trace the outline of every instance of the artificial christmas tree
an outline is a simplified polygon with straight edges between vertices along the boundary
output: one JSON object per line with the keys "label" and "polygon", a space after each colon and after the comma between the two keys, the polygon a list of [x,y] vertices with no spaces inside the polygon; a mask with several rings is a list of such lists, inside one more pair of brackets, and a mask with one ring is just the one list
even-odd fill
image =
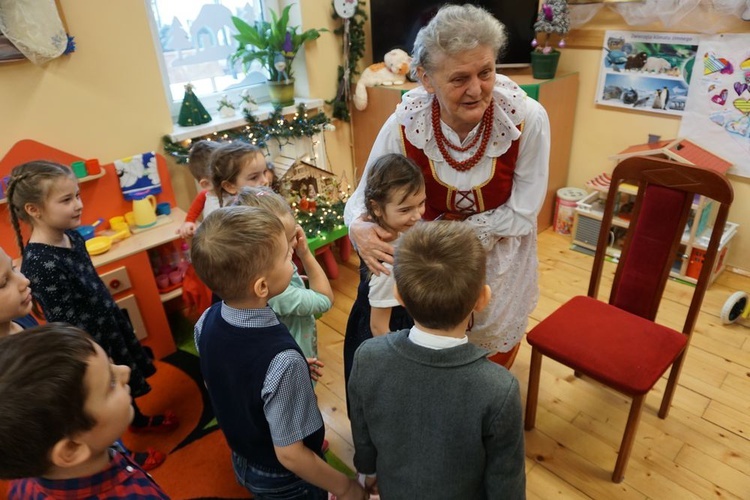
{"label": "artificial christmas tree", "polygon": [[192,126],[207,123],[211,121],[211,117],[194,93],[192,84],[189,83],[185,85],[185,95],[181,107],[178,119],[178,124],[181,126]]}

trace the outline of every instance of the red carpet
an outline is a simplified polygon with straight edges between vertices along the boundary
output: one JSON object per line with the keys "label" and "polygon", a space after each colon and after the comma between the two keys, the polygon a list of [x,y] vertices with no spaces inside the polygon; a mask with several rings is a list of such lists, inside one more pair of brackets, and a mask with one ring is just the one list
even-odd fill
{"label": "red carpet", "polygon": [[252,498],[251,493],[236,483],[231,463],[230,452],[223,435],[216,426],[208,397],[200,377],[198,360],[195,356],[179,350],[174,354],[156,363],[157,373],[148,379],[153,391],[137,400],[145,414],[156,414],[168,409],[173,410],[180,419],[180,426],[171,433],[162,435],[156,434],[138,435],[128,432],[122,437],[125,445],[134,450],[143,450],[151,446],[168,453],[167,461],[150,473],[159,485],[174,499],[227,498]]}

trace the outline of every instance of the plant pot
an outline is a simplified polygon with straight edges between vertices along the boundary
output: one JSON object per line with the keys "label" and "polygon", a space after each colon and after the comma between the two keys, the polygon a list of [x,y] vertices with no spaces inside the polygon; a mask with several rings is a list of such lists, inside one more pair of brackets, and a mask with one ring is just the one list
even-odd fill
{"label": "plant pot", "polygon": [[533,51],[531,53],[531,60],[532,74],[535,79],[549,79],[554,78],[556,71],[560,55],[560,51],[554,50],[547,54],[541,52]]}
{"label": "plant pot", "polygon": [[294,79],[283,81],[267,81],[271,104],[275,106],[290,106],[294,104]]}

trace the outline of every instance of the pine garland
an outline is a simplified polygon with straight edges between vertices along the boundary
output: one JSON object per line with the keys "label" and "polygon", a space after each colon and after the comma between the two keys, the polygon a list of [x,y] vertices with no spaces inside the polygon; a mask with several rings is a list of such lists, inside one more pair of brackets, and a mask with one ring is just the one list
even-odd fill
{"label": "pine garland", "polygon": [[344,224],[343,214],[345,203],[339,200],[331,202],[326,200],[321,196],[316,197],[315,208],[301,209],[298,203],[291,203],[295,214],[295,218],[305,232],[306,236],[308,240],[330,232]]}
{"label": "pine garland", "polygon": [[[283,145],[289,142],[292,138],[310,137],[323,131],[331,121],[323,111],[310,116],[304,103],[299,103],[295,116],[290,120],[283,116],[280,106],[276,108],[265,121],[258,120],[250,111],[245,110],[246,125],[193,139],[197,141],[203,139],[225,142],[241,141],[250,143],[267,150],[267,142],[275,138]],[[179,164],[187,163],[191,141],[174,142],[167,135],[162,139],[165,152]]]}
{"label": "pine garland", "polygon": [[[363,57],[365,50],[365,22],[368,18],[364,9],[365,1],[359,0],[354,16],[349,19],[349,55],[348,60],[349,78],[348,82],[344,79],[345,71],[344,65],[339,65],[338,70],[338,87],[337,94],[333,99],[325,102],[332,106],[332,117],[349,122],[351,117],[349,112],[350,96],[350,89],[346,86],[350,86],[354,76],[358,75],[357,65],[359,60]],[[340,18],[334,9],[332,17],[335,20],[341,20],[342,24],[339,28],[335,29],[334,33],[343,37],[345,31],[344,24],[344,20]],[[347,51],[346,46],[343,51]]]}
{"label": "pine garland", "polygon": [[[294,138],[310,137],[323,131],[331,120],[322,111],[310,116],[305,105],[301,102],[297,107],[296,115],[290,120],[284,117],[280,107],[276,108],[266,120],[260,121],[250,112],[245,110],[247,125],[192,139],[196,141],[201,139],[216,140],[221,142],[244,141],[258,146],[267,150],[267,142],[273,139],[279,140],[282,145]],[[309,240],[340,227],[343,223],[343,215],[345,200],[331,200],[322,194],[317,196],[313,202],[308,201],[304,210],[296,200],[292,202],[296,220],[302,227]],[[166,134],[162,139],[165,152],[179,164],[187,164],[191,141],[174,142]],[[293,193],[293,198],[299,199],[299,193]]]}

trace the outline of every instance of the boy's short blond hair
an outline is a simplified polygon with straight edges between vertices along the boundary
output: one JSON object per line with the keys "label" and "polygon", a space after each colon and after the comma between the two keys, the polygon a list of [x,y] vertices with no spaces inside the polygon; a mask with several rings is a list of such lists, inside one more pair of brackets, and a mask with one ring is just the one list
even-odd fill
{"label": "boy's short blond hair", "polygon": [[279,194],[275,192],[270,188],[262,186],[254,187],[245,186],[240,189],[235,200],[234,205],[239,205],[263,208],[275,214],[280,217],[286,214],[293,215],[289,204],[285,198]]}
{"label": "boy's short blond hair", "polygon": [[486,281],[486,253],[474,230],[465,223],[452,221],[420,222],[402,236],[394,254],[394,275],[397,288],[407,311],[418,324],[440,330],[448,330],[458,325],[468,317],[476,305]]}
{"label": "boy's short blond hair", "polygon": [[205,140],[201,140],[192,145],[189,153],[187,165],[191,174],[198,183],[204,179],[211,180],[210,162],[209,160],[211,153],[220,146],[220,142]]}
{"label": "boy's short blond hair", "polygon": [[242,206],[232,206],[218,209],[207,216],[198,228],[193,238],[191,248],[191,260],[200,279],[214,292],[225,300],[230,300],[248,297],[252,292],[252,284],[263,272],[271,267],[277,255],[287,250],[280,247],[276,235],[284,233],[284,227],[278,216],[262,208]]}

